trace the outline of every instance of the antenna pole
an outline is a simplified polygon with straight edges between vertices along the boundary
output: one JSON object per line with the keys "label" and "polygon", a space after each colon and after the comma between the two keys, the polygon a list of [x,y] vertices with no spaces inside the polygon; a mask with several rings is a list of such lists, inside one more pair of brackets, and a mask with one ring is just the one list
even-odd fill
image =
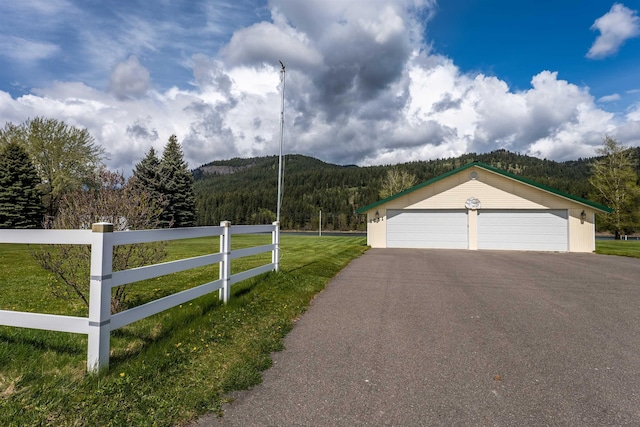
{"label": "antenna pole", "polygon": [[281,107],[280,134],[280,142],[279,153],[278,174],[277,207],[276,219],[279,224],[280,221],[280,216],[282,196],[282,158],[283,152],[284,130],[284,103],[285,81],[285,65],[280,61],[281,67]]}

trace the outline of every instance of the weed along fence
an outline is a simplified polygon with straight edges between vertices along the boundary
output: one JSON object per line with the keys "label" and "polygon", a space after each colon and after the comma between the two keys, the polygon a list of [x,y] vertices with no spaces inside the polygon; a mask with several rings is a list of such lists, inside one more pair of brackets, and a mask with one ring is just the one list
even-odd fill
{"label": "weed along fence", "polygon": [[[88,318],[14,311],[0,310],[0,325],[84,334],[88,334],[88,348],[87,365],[88,371],[95,372],[108,368],[110,345],[110,332],[127,325],[218,290],[220,299],[226,303],[230,296],[230,288],[233,284],[269,271],[279,271],[279,224],[251,226],[233,226],[225,220],[220,226],[113,232],[113,225],[108,223],[97,223],[92,225],[92,230],[1,230],[0,243],[39,244],[66,244],[91,245],[90,285]],[[208,265],[219,263],[219,279],[147,303],[112,315],[110,302],[112,289],[123,285]],[[120,245],[220,236],[220,252],[216,253],[125,270],[112,272],[113,247]],[[272,251],[271,263],[231,275],[231,260]],[[273,243],[231,251],[232,235],[251,234],[271,233]]]}

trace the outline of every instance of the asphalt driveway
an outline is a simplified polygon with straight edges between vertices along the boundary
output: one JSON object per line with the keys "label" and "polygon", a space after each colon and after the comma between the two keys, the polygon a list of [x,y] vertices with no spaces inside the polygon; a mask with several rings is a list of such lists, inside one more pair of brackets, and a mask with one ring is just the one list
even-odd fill
{"label": "asphalt driveway", "polygon": [[274,366],[264,373],[262,384],[247,392],[237,393],[221,419],[211,414],[197,422],[201,426],[526,426],[583,426],[640,425],[640,259],[586,254],[474,251],[372,249],[344,269],[316,299],[285,340],[286,350],[273,355]]}

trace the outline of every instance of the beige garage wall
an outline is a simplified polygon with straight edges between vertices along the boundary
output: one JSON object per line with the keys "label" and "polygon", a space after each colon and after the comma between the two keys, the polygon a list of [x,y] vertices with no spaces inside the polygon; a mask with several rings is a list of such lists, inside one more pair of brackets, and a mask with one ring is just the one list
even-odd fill
{"label": "beige garage wall", "polygon": [[[367,212],[367,244],[373,248],[386,248],[386,224],[387,220],[386,215],[386,209],[382,208]],[[375,220],[375,213],[379,212],[379,219]]]}
{"label": "beige garage wall", "polygon": [[[595,251],[595,222],[594,220],[595,214],[594,210],[578,207],[569,210],[569,252],[591,252]],[[586,217],[584,221],[581,218],[581,212],[584,210]]]}

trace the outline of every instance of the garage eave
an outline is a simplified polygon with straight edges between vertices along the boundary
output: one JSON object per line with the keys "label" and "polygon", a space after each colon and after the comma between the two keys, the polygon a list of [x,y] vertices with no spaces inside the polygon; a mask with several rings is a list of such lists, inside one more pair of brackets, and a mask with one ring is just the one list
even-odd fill
{"label": "garage eave", "polygon": [[480,162],[472,162],[451,171],[438,176],[394,195],[357,209],[357,214],[363,214],[378,207],[403,196],[430,185],[475,166],[476,167],[492,172],[552,194],[575,202],[586,206],[602,213],[612,213],[613,209],[589,200],[558,190],[500,169]]}

